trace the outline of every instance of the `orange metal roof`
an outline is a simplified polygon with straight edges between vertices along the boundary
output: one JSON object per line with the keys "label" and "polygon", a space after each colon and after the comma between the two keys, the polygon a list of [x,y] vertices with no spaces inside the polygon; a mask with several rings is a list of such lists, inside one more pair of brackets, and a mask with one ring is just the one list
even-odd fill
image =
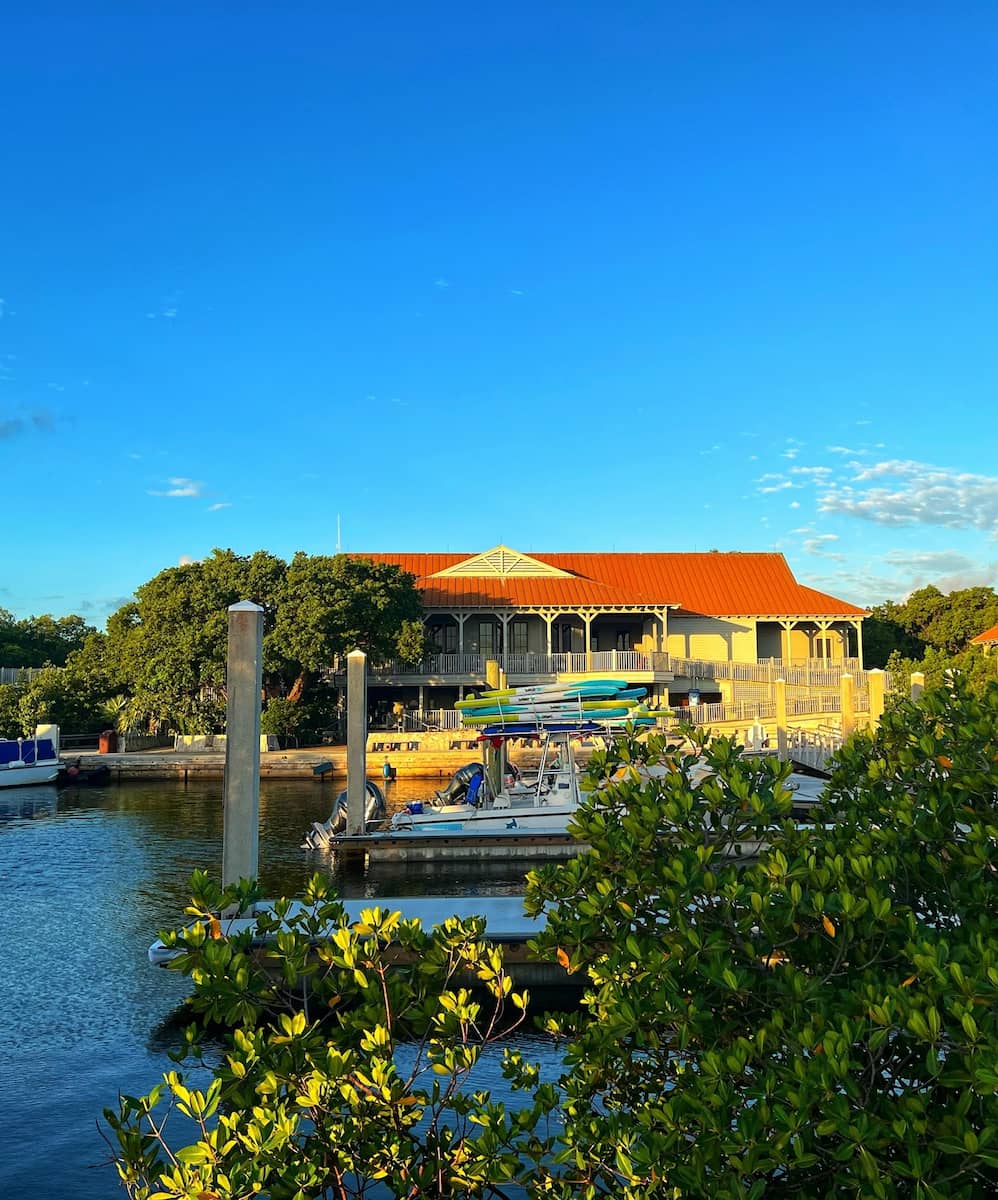
{"label": "orange metal roof", "polygon": [[988,644],[998,642],[998,625],[995,626],[971,639],[972,644]]}
{"label": "orange metal roof", "polygon": [[415,576],[427,608],[501,608],[649,606],[677,605],[684,611],[706,615],[852,617],[866,616],[866,610],[796,582],[782,554],[727,552],[685,553],[531,553],[530,557],[570,573],[572,579],[491,575],[430,578],[438,572],[472,557],[476,554],[398,553],[357,554],[377,562],[392,562]]}

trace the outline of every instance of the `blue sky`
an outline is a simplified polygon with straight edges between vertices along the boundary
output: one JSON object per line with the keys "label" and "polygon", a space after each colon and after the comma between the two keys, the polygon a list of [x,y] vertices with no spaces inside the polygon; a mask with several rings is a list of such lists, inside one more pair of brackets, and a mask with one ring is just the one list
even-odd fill
{"label": "blue sky", "polygon": [[80,612],[98,624],[156,571],[221,547],[333,553],[339,513],[343,550],[481,551],[501,541],[522,550],[781,550],[801,581],[867,605],[922,587],[997,583],[998,475],[994,412],[998,364],[998,8],[993,4],[506,4],[502,6],[297,3],[40,3],[6,12],[0,51],[0,111],[4,112],[0,204],[0,456],[10,552],[0,570],[0,604],[19,615]]}

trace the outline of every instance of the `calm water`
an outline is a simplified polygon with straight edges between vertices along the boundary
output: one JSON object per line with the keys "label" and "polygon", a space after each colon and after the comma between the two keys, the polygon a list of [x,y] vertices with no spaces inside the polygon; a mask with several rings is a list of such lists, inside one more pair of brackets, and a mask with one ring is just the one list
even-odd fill
{"label": "calm water", "polygon": [[[118,1090],[141,1095],[173,1066],[166,1053],[174,1043],[177,1011],[189,987],[181,976],[148,966],[146,952],[158,929],[175,925],[186,901],[189,873],[202,866],[220,877],[222,825],[221,783],[146,783],[56,793],[55,788],[0,789],[0,899],[3,927],[0,979],[0,1197],[42,1192],[59,1200],[107,1200],[122,1196],[116,1176],[95,1123],[104,1106],[115,1107]],[[293,895],[314,870],[333,870],[328,856],[299,849],[304,829],[328,816],[338,784],[265,782],[261,789],[260,874],[267,895]],[[344,897],[515,893],[522,890],[522,867],[410,864],[336,876]],[[393,783],[389,803],[427,795],[429,783]],[[494,1064],[479,1085],[505,1090]]]}

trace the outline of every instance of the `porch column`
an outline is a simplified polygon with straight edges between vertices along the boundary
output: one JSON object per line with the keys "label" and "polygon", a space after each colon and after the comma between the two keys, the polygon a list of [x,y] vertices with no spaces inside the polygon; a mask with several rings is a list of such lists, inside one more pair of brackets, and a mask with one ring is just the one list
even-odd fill
{"label": "porch column", "polygon": [[464,655],[464,635],[465,623],[468,618],[468,614],[464,613],[455,613],[454,615],[458,623],[459,634],[458,639],[458,654]]}
{"label": "porch column", "polygon": [[545,624],[546,628],[546,653],[549,658],[553,652],[552,645],[552,626],[554,618],[554,613],[540,613],[541,617]]}
{"label": "porch column", "polygon": [[791,665],[791,631],[795,622],[788,620],[780,620],[781,632],[781,659],[785,668]]}
{"label": "porch column", "polygon": [[862,630],[862,620],[854,620],[852,624],[856,631],[857,639],[857,658],[859,669],[863,669],[863,653]]}
{"label": "porch column", "polygon": [[668,642],[668,610],[662,610],[659,614],[660,627],[659,652],[663,653],[667,652]]}
{"label": "porch column", "polygon": [[500,622],[501,630],[500,640],[501,644],[501,661],[505,665],[509,653],[508,632],[509,624],[513,614],[508,614],[504,615],[500,613],[498,616]]}
{"label": "porch column", "polygon": [[[825,658],[824,650],[827,650],[827,640],[828,632],[831,626],[832,622],[827,620],[818,620],[816,623],[818,631],[818,635],[821,640],[823,653],[821,657]],[[816,654],[809,657],[818,657]]]}

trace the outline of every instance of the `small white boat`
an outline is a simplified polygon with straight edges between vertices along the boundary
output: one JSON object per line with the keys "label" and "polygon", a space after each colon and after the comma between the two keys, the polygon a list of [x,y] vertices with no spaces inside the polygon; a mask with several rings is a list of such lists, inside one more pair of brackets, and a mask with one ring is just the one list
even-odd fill
{"label": "small white boat", "polygon": [[33,738],[0,739],[0,787],[19,787],[29,785],[53,783],[56,779],[60,770],[59,749],[59,731],[56,725],[38,725]]}
{"label": "small white boat", "polygon": [[390,834],[404,833],[448,835],[474,833],[492,833],[532,835],[566,834],[569,824],[579,805],[579,776],[570,733],[551,733],[543,740],[539,769],[529,778],[517,778],[514,773],[507,774],[501,789],[493,795],[484,772],[469,780],[470,786],[463,801],[452,803],[443,800],[451,791],[450,787],[434,801],[411,802],[391,817]]}

